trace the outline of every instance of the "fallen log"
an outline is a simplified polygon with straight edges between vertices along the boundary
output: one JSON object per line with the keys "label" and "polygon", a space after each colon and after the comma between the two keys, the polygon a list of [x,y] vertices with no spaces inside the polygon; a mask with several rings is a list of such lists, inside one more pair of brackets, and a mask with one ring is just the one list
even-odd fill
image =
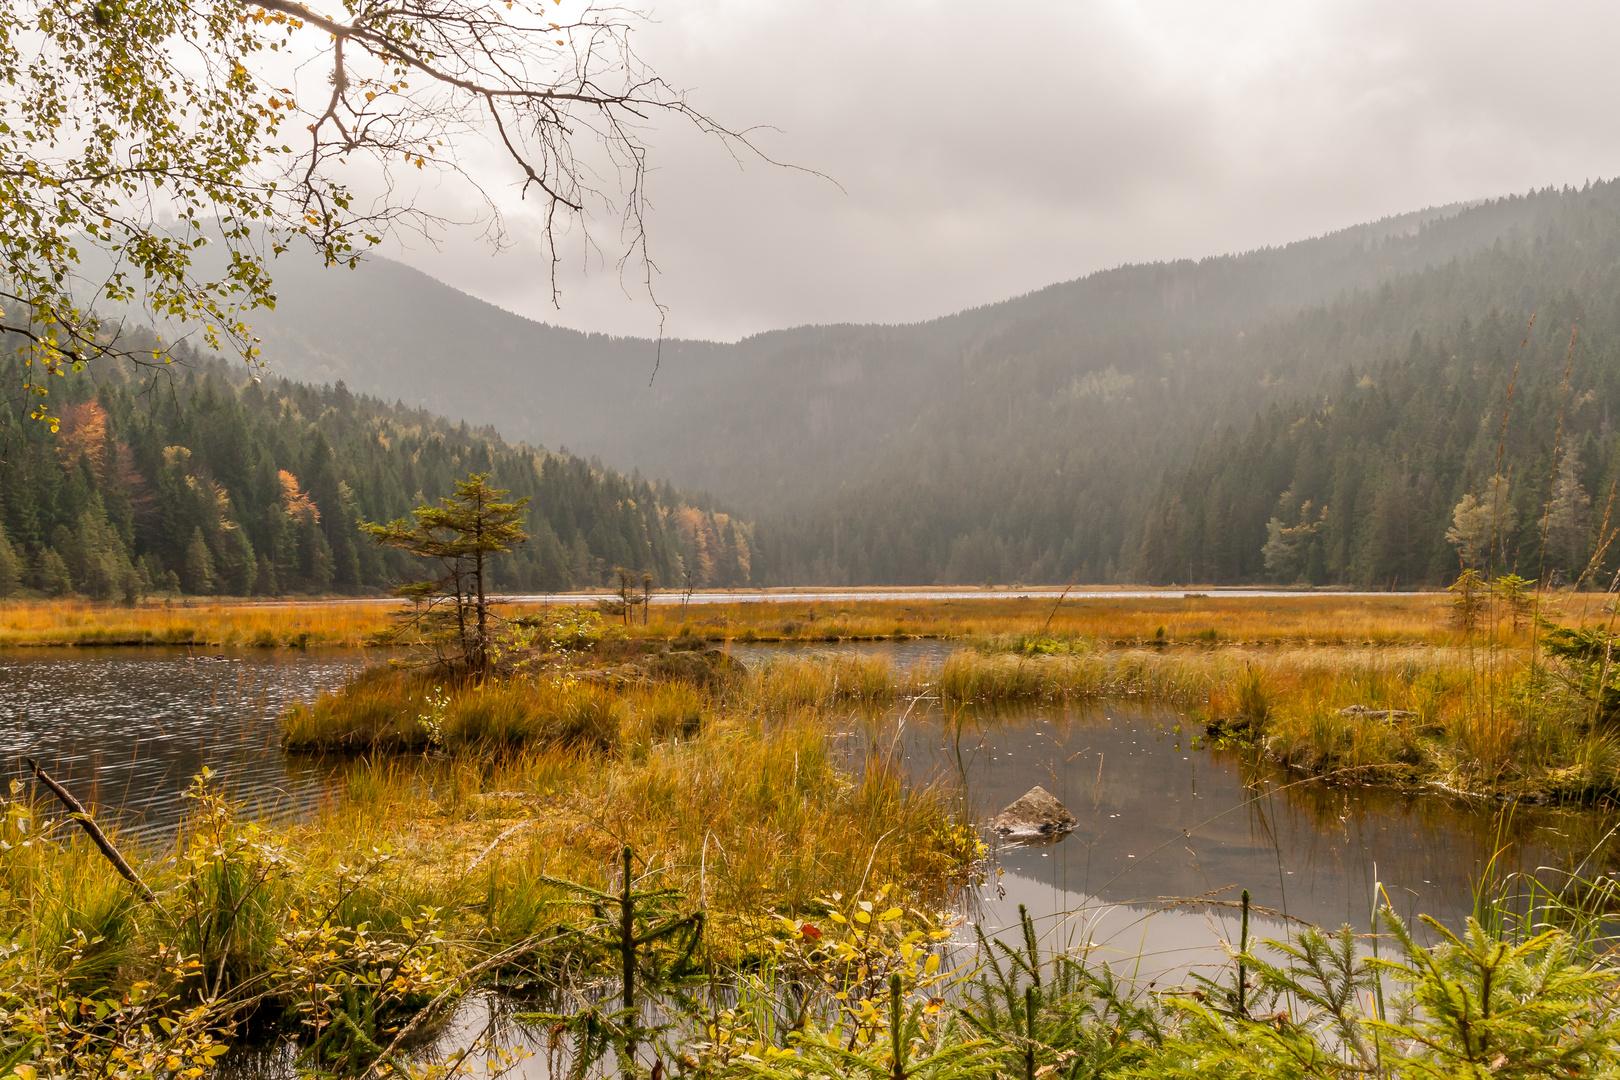
{"label": "fallen log", "polygon": [[1373,709],[1364,705],[1351,705],[1338,710],[1340,715],[1371,719],[1391,721],[1401,719],[1409,719],[1416,716],[1415,712],[1405,710],[1389,709]]}

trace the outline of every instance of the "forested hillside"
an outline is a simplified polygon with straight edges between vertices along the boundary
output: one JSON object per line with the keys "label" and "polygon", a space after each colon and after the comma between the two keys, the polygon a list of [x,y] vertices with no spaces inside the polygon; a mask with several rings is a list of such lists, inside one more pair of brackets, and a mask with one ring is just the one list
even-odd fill
{"label": "forested hillside", "polygon": [[[1261,550],[1293,470],[1278,468],[1238,436],[1273,404],[1294,415],[1315,408],[1353,372],[1352,385],[1407,352],[1413,338],[1455,346],[1460,325],[1504,327],[1493,340],[1477,339],[1483,382],[1508,355],[1500,386],[1471,388],[1479,396],[1395,400],[1427,438],[1458,425],[1473,438],[1493,392],[1498,410],[1525,322],[1540,309],[1544,335],[1586,294],[1608,305],[1620,218],[1620,187],[1602,184],[1580,192],[1547,192],[1479,207],[1368,246],[1359,259],[1392,268],[1381,279],[1284,313],[1264,312],[1240,283],[1274,280],[1273,263],[1309,270],[1305,256],[1270,252],[1184,267],[1162,266],[1112,272],[1112,307],[1086,312],[1073,304],[1007,331],[953,365],[937,365],[931,378],[958,382],[960,390],[923,411],[869,468],[843,472],[841,488],[804,508],[771,506],[759,514],[760,564],[765,580],[1064,581],[1240,582],[1296,578],[1265,571]],[[1397,566],[1348,538],[1305,579],[1359,584],[1438,583],[1444,575],[1446,517],[1472,479],[1456,469],[1436,477],[1409,457],[1415,491],[1444,503]],[[1342,476],[1383,469],[1382,460],[1354,441],[1336,444]],[[1339,529],[1364,528],[1371,501],[1346,501],[1342,485],[1333,513]],[[1307,460],[1295,496],[1319,509],[1330,493],[1313,488]],[[1177,281],[1200,282],[1195,310],[1176,300]],[[1532,439],[1528,415],[1519,415],[1519,435]],[[1370,499],[1380,482],[1370,478],[1361,494]],[[1588,377],[1578,391],[1603,393]]]}
{"label": "forested hillside", "polygon": [[[28,403],[12,400],[0,407],[0,597],[20,591],[129,599],[151,592],[247,595],[373,592],[418,575],[409,555],[376,546],[357,529],[357,521],[388,521],[453,490],[454,480],[487,471],[497,485],[529,500],[525,524],[530,540],[494,564],[495,587],[506,592],[602,585],[619,565],[652,573],[662,585],[681,585],[688,567],[697,586],[745,584],[749,577],[749,527],[668,486],[605,470],[579,458],[507,443],[494,433],[351,393],[342,382],[319,388],[283,380],[251,381],[241,368],[193,357],[181,370],[101,367],[56,385],[52,400],[62,419],[59,434],[26,417]],[[23,381],[15,359],[0,364],[0,380],[13,388]]]}
{"label": "forested hillside", "polygon": [[[530,441],[577,450],[714,494],[757,524],[748,565],[754,584],[908,584],[1005,582],[1306,581],[1369,585],[1436,583],[1456,573],[1457,549],[1444,538],[1459,500],[1477,487],[1496,445],[1482,415],[1502,405],[1514,360],[1525,361],[1504,467],[1518,528],[1497,547],[1524,572],[1536,472],[1552,467],[1542,382],[1577,307],[1584,312],[1568,420],[1585,497],[1599,497],[1612,452],[1603,429],[1615,261],[1620,257],[1620,184],[1602,183],[1410,214],[1277,248],[1193,261],[1123,267],[913,326],[824,326],[775,331],[732,344],[668,341],[651,386],[654,343],[577,333],[522,320],[381,259],[355,272],[278,264],[278,309],[256,317],[272,367],[417,401]],[[1542,314],[1526,351],[1516,349],[1531,314]]]}
{"label": "forested hillside", "polygon": [[[1532,307],[1521,298],[1504,307],[1489,306],[1478,324],[1465,315],[1433,338],[1414,330],[1404,351],[1358,349],[1331,392],[1316,400],[1271,407],[1243,434],[1232,431],[1200,448],[1192,464],[1165,483],[1147,519],[1140,566],[1144,580],[1231,583],[1268,580],[1381,587],[1447,583],[1465,566],[1534,578],[1555,574],[1568,583],[1597,575],[1606,585],[1620,550],[1588,567],[1602,540],[1620,524],[1620,506],[1611,505],[1620,473],[1620,448],[1610,419],[1620,400],[1620,351],[1615,300],[1620,283],[1612,266],[1578,274],[1583,286],[1536,305],[1536,326],[1524,341]],[[1361,320],[1400,322],[1412,294],[1336,311],[1314,328],[1320,344]],[[1570,253],[1547,245],[1538,254],[1556,259]],[[1575,316],[1581,323],[1569,348]]]}
{"label": "forested hillside", "polygon": [[[1363,326],[1355,349],[1314,339],[1311,319],[1424,278],[1543,245],[1569,247],[1584,215],[1615,217],[1620,200],[1611,184],[1579,191],[1554,191],[1396,218],[1280,248],[1197,261],[1124,267],[913,327],[833,326],[777,331],[730,345],[671,341],[651,388],[651,343],[583,335],[527,322],[438,286],[423,275],[382,262],[352,274],[285,267],[283,302],[262,321],[271,362],[295,371],[314,364],[327,378],[355,371],[371,385],[386,379],[420,400],[441,393],[447,408],[551,445],[564,444],[719,494],[758,523],[754,580],[761,583],[978,583],[984,581],[1111,581],[1188,576],[1182,556],[1144,548],[1145,524],[1167,474],[1177,477],[1225,431],[1245,431],[1258,412],[1329,391],[1347,365],[1366,367],[1402,350],[1415,328],[1437,341],[1466,314],[1477,323],[1510,298],[1476,293],[1405,306]],[[463,327],[481,344],[470,353],[477,377],[461,378],[440,360]],[[1521,307],[1575,283],[1517,278]],[[1255,579],[1254,568],[1240,561],[1224,580]],[[1219,541],[1259,552],[1248,534]],[[1267,494],[1264,528],[1281,490]]]}
{"label": "forested hillside", "polygon": [[1466,564],[1488,571],[1606,580],[1620,560],[1615,546],[1589,567],[1609,529],[1620,524],[1620,506],[1611,506],[1620,459],[1611,420],[1620,405],[1620,189],[1611,184],[1560,196],[1557,211],[1538,232],[1267,327],[1254,337],[1248,369],[1310,387],[1302,372],[1316,371],[1318,394],[1276,403],[1248,425],[1233,426],[1202,444],[1160,487],[1146,516],[1137,577],[1149,581],[1328,583],[1381,587],[1450,582]]}

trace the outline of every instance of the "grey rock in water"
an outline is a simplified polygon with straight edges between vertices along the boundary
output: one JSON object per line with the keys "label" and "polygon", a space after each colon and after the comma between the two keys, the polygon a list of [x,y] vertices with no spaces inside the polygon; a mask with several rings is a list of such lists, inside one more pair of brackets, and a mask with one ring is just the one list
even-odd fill
{"label": "grey rock in water", "polygon": [[1061,802],[1040,786],[1036,786],[1006,808],[991,821],[992,828],[1002,836],[1019,837],[1047,836],[1069,832],[1075,827],[1075,819]]}

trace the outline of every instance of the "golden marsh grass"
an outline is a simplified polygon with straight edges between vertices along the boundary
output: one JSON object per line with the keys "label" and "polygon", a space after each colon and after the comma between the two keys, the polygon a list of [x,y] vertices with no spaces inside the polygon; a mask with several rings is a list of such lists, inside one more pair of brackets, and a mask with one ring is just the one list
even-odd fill
{"label": "golden marsh grass", "polygon": [[[987,592],[985,599],[867,599],[830,602],[775,597],[751,603],[711,602],[698,593],[684,610],[680,604],[653,604],[646,625],[634,621],[626,628],[609,616],[606,626],[631,638],[670,639],[688,635],[716,642],[870,640],[917,637],[1011,643],[1035,639],[1102,644],[1444,644],[1454,641],[1448,595],[1434,593],[1355,596],[1321,592],[1269,597],[1210,596],[1069,598],[1058,604],[1056,595],[1021,598]],[[220,647],[359,646],[390,626],[398,605],[382,600],[235,601],[193,599],[149,602],[133,608],[78,600],[0,602],[0,646],[193,644]],[[1569,594],[1555,598],[1559,614],[1574,621],[1602,617],[1603,595]],[[1505,613],[1493,624],[1482,627],[1479,637],[1521,642]],[[512,604],[501,609],[508,615],[534,614],[541,607]]]}

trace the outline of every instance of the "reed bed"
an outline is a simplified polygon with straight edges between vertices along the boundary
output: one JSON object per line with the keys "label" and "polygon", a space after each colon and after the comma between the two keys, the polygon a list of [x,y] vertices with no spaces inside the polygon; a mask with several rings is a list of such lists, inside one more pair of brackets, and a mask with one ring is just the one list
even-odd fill
{"label": "reed bed", "polygon": [[897,670],[882,657],[790,658],[766,663],[733,693],[737,702],[754,711],[837,708],[840,704],[879,710],[903,699],[936,698],[949,708],[986,707],[1020,703],[1132,699],[1184,711],[1210,725],[1216,737],[1241,745],[1292,770],[1346,780],[1441,788],[1467,793],[1584,802],[1620,793],[1620,733],[1592,723],[1586,706],[1554,663],[1532,664],[1529,651],[1460,646],[1319,648],[1296,646],[1175,650],[1118,648],[1031,654],[956,650],[941,664]]}
{"label": "reed bed", "polygon": [[920,680],[934,682],[943,701],[954,704],[990,703],[1038,699],[1139,698],[1168,705],[1190,705],[1204,698],[1231,662],[1226,655],[1164,654],[1135,650],[1112,650],[1080,654],[1026,656],[956,651],[936,672],[918,672]]}
{"label": "reed bed", "polygon": [[0,602],[0,647],[185,645],[244,648],[354,647],[362,645],[390,624],[396,604],[345,601],[243,602],[193,600],[155,601],[132,607],[75,600]]}
{"label": "reed bed", "polygon": [[[1257,664],[1245,677],[1246,701],[1240,699],[1238,683],[1212,700],[1212,710],[1245,719],[1255,745],[1280,763],[1308,772],[1403,784],[1433,785],[1459,792],[1583,801],[1607,798],[1620,791],[1620,741],[1614,731],[1593,722],[1588,708],[1555,665],[1532,664],[1528,653],[1437,650],[1434,656],[1371,658],[1340,668]],[[1348,711],[1359,705],[1373,713]]]}
{"label": "reed bed", "polygon": [[[1455,643],[1448,595],[1441,593],[1358,596],[1314,592],[1278,597],[1190,596],[1059,599],[1055,596],[1020,598],[987,592],[984,599],[855,600],[830,603],[785,599],[754,603],[712,603],[697,593],[689,605],[653,605],[644,624],[607,618],[602,629],[611,635],[660,640],[823,642],[926,637],[977,642],[999,651],[1035,651],[1096,646],[1250,644],[1366,645]],[[360,647],[390,627],[399,604],[383,600],[236,601],[191,599],[150,601],[134,608],[76,600],[0,602],[0,647],[64,645],[195,645],[217,647]],[[1557,614],[1578,621],[1605,616],[1601,594],[1559,594],[1550,602]],[[1480,626],[1474,638],[1521,645],[1528,640],[1504,611]],[[511,605],[501,609],[510,616],[533,615],[571,605]]]}
{"label": "reed bed", "polygon": [[823,657],[786,657],[769,660],[752,673],[737,690],[738,699],[753,710],[785,712],[793,709],[829,708],[844,702],[854,702],[869,706],[887,705],[908,688],[904,672],[896,670],[885,656],[834,655]]}
{"label": "reed bed", "polygon": [[[1022,598],[987,592],[984,599],[855,600],[832,603],[784,599],[758,603],[706,604],[697,596],[684,614],[679,607],[653,606],[647,627],[630,626],[629,633],[664,638],[684,633],[720,640],[803,642],[920,637],[998,642],[1016,650],[1031,642],[1096,645],[1249,643],[1346,644],[1450,643],[1453,639],[1448,594],[1388,594],[1354,597],[1325,592],[1278,597],[1191,596],[1058,599],[1056,595]],[[1587,604],[1584,594],[1570,599],[1575,606]]]}
{"label": "reed bed", "polygon": [[1343,678],[1345,694],[1358,694],[1372,672],[1448,669],[1462,653],[1452,650],[1381,649],[1229,648],[1212,650],[1100,649],[1030,654],[957,649],[940,664],[921,663],[911,668],[897,668],[884,656],[783,657],[764,662],[735,693],[756,709],[827,708],[846,702],[882,706],[904,698],[931,696],[955,705],[1067,699],[1136,698],[1167,705],[1215,708],[1248,671],[1270,672],[1279,683],[1319,686],[1325,677]]}

